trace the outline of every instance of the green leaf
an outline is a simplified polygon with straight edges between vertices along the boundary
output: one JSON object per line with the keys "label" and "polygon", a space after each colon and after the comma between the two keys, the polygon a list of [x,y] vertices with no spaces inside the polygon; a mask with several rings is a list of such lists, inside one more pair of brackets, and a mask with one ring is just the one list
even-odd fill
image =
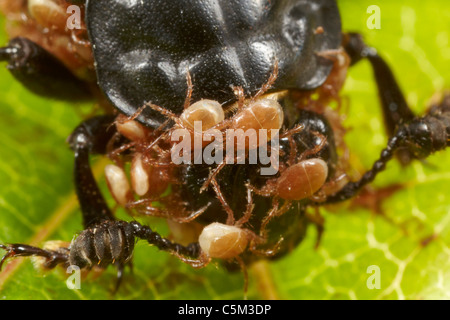
{"label": "green leaf", "polygon": [[[447,193],[450,177],[450,152],[446,151],[430,157],[425,165],[417,161],[405,169],[393,160],[374,183],[375,188],[400,183],[404,186],[381,203],[382,215],[365,208],[352,209],[347,205],[321,212],[325,218],[325,231],[318,250],[314,250],[317,232],[310,226],[306,239],[291,254],[276,262],[262,262],[250,268],[249,298],[316,299],[450,299],[450,198]],[[45,240],[58,239],[68,241],[82,229],[81,218],[72,185],[72,169],[73,155],[64,141],[91,105],[77,106],[40,98],[29,93],[2,67],[0,73],[0,243],[16,242],[42,245]],[[428,99],[435,93],[450,87],[450,41],[450,6],[447,0],[425,1],[363,1],[339,0],[344,30],[363,32],[367,42],[378,49],[391,65],[411,106],[419,114],[424,113]],[[110,293],[115,283],[115,271],[112,267],[94,280],[92,274],[82,281],[80,290],[68,290],[63,269],[44,273],[35,269],[30,259],[16,259],[9,262],[0,274],[0,299],[241,299],[243,295],[243,278],[241,273],[230,274],[219,265],[212,264],[205,269],[195,270],[167,254],[141,242],[136,247],[133,273],[127,272],[120,292],[113,297]],[[346,139],[351,151],[351,162],[360,172],[370,167],[386,143],[376,90],[368,63],[361,62],[350,70],[343,94],[350,100],[350,106],[345,124],[349,129]],[[366,8],[374,4],[381,8],[381,30],[368,30]],[[381,289],[368,289],[368,266],[379,266]],[[150,225],[164,235],[169,231],[163,221],[152,220]],[[106,194],[105,185],[101,174],[104,161],[96,158],[94,166]],[[7,43],[6,35],[1,32],[1,43]]]}

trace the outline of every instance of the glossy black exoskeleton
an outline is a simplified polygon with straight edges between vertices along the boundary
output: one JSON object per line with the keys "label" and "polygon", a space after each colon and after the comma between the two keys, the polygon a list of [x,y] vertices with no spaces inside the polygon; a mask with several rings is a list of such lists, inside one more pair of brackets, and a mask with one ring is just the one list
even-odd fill
{"label": "glossy black exoskeleton", "polygon": [[[450,102],[448,96],[422,117],[416,117],[409,108],[390,69],[374,49],[366,46],[358,34],[342,34],[339,11],[335,0],[239,1],[196,1],[190,0],[166,1],[89,0],[68,2],[82,6],[86,13],[85,22],[94,58],[98,85],[112,106],[120,113],[135,118],[150,130],[170,128],[161,113],[151,108],[140,109],[148,101],[179,115],[184,109],[187,88],[186,75],[190,75],[193,85],[192,100],[212,99],[227,107],[238,100],[234,88],[241,87],[246,98],[251,98],[266,82],[274,66],[278,64],[278,76],[268,92],[287,91],[304,94],[320,89],[331,76],[336,54],[340,52],[349,57],[353,64],[364,58],[371,63],[380,95],[384,118],[390,140],[371,170],[358,181],[348,183],[339,190],[320,199],[307,199],[294,202],[284,214],[269,222],[265,249],[269,249],[284,238],[273,258],[282,257],[302,241],[306,231],[305,209],[309,206],[318,206],[352,198],[365,185],[371,182],[398,150],[405,163],[414,158],[423,158],[448,146],[450,142]],[[147,240],[150,244],[179,256],[197,259],[201,254],[199,243],[182,245],[169,240],[136,222],[117,221],[102,196],[90,169],[89,158],[94,153],[106,154],[112,138],[116,147],[126,146],[129,141],[118,137],[113,125],[116,116],[106,115],[88,120],[76,128],[69,141],[75,154],[75,185],[83,216],[84,230],[69,247],[58,250],[46,250],[19,244],[1,245],[7,252],[1,263],[10,257],[35,255],[44,257],[48,268],[61,264],[75,264],[81,267],[117,265],[121,277],[124,265],[130,262],[136,238]],[[8,62],[8,68],[17,79],[37,94],[73,101],[87,99],[91,94],[90,88],[54,56],[32,40],[17,38],[0,50],[0,59]],[[323,143],[318,151],[307,156],[325,160],[328,170],[327,182],[335,177],[339,165],[332,124],[319,110],[307,110],[296,101],[284,110],[287,115],[282,132],[302,124],[303,130],[280,142],[281,161],[286,164],[294,146],[296,150],[295,158]],[[206,224],[214,222],[226,223],[227,217],[215,192],[211,189],[201,192],[202,184],[207,180],[211,165],[187,165],[176,168],[174,191],[186,202],[187,209],[194,211],[206,205],[207,209],[196,221]],[[259,175],[260,165],[227,165],[218,173],[217,182],[232,210],[238,214],[246,211],[246,185],[250,183],[260,189],[270,179]],[[272,198],[255,195],[253,214],[248,222],[254,232],[259,233],[265,216],[272,206]],[[244,253],[244,262],[255,260],[251,253]]]}
{"label": "glossy black exoskeleton", "polygon": [[[119,110],[127,115],[131,115],[148,100],[177,113],[181,112],[186,93],[186,70],[190,71],[195,89],[192,100],[211,99],[224,103],[230,102],[236,98],[230,85],[243,87],[247,95],[252,95],[266,82],[267,76],[272,70],[275,59],[279,60],[280,73],[273,90],[293,88],[307,90],[320,86],[326,79],[332,67],[332,61],[316,56],[315,52],[337,49],[341,42],[341,24],[336,2],[326,0],[304,1],[293,0],[274,2],[265,1],[241,3],[237,1],[151,1],[130,3],[118,1],[88,1],[86,19],[93,47],[100,87]],[[158,126],[163,118],[152,110],[146,110],[136,119],[149,126]],[[316,35],[313,31],[320,26],[327,30],[326,34]],[[104,16],[114,17],[105,24]]]}

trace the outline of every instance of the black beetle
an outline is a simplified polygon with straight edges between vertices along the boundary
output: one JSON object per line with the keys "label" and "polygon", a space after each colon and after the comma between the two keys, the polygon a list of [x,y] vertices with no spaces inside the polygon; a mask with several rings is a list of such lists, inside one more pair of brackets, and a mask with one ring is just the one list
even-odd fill
{"label": "black beetle", "polygon": [[[275,63],[279,64],[278,76],[270,91],[288,90],[292,93],[309,93],[321,87],[328,78],[335,62],[333,57],[342,45],[353,64],[366,57],[374,68],[385,118],[391,138],[380,158],[360,180],[347,183],[339,190],[321,199],[307,199],[285,212],[279,220],[273,220],[267,246],[275,245],[280,235],[286,237],[288,244],[274,255],[278,257],[292,249],[304,237],[304,211],[306,206],[318,206],[351,198],[381,171],[397,150],[403,149],[409,158],[418,157],[422,158],[448,145],[449,112],[450,104],[447,98],[422,118],[416,118],[407,105],[388,67],[376,52],[365,45],[357,34],[347,34],[341,37],[340,19],[335,1],[318,1],[252,2],[241,7],[232,2],[198,2],[188,1],[173,3],[114,1],[86,1],[86,24],[93,50],[99,86],[115,108],[129,117],[134,117],[149,128],[159,129],[166,118],[152,108],[139,109],[149,101],[179,115],[183,111],[187,88],[185,77],[188,70],[195,89],[189,97],[195,100],[208,98],[219,101],[226,107],[239,99],[232,88],[241,86],[245,97],[252,97],[264,85]],[[89,167],[89,155],[95,153],[108,154],[107,145],[117,133],[109,127],[114,121],[114,117],[107,116],[88,120],[77,128],[69,139],[75,154],[75,184],[83,214],[85,230],[74,242],[68,250],[50,251],[17,244],[1,246],[9,252],[2,259],[15,256],[40,255],[46,258],[48,268],[60,263],[76,263],[90,267],[103,261],[102,267],[114,262],[119,268],[119,275],[131,256],[132,247],[129,240],[137,237],[177,255],[197,258],[201,251],[199,244],[181,245],[164,238],[135,222],[129,224],[115,220],[100,194]],[[31,41],[21,38],[12,40],[8,46],[2,49],[2,58],[9,61],[9,68],[18,79],[39,94],[69,99],[84,98],[88,89],[55,58]],[[301,153],[313,148],[322,142],[314,140],[317,132],[326,138],[327,146],[308,156],[325,158],[330,170],[336,166],[335,148],[331,126],[326,119],[314,112],[300,111],[296,113],[290,97],[283,105],[285,114],[295,114],[284,121],[284,128],[292,128],[300,124],[308,129],[294,137],[294,143]],[[175,194],[193,197],[186,207],[213,203],[207,210],[219,210],[222,203],[215,192],[201,193],[199,189],[208,176],[206,167],[186,166],[175,176],[184,186]],[[253,167],[232,166],[216,178],[226,198],[237,199],[232,211],[245,212],[245,198],[240,189],[249,181],[261,188],[268,180],[255,181]],[[271,198],[261,196],[255,200],[256,213],[252,224],[256,232],[262,229],[264,217],[272,206]],[[66,89],[52,85],[62,80],[82,92],[75,97],[63,94]],[[203,223],[224,222],[224,218],[206,211],[201,218]],[[227,179],[230,175],[237,177],[237,187]],[[119,148],[127,142],[114,140],[114,146]],[[106,11],[111,18],[105,25],[104,16]],[[284,149],[292,149],[293,145],[286,141]],[[55,72],[40,75],[47,68]],[[319,155],[324,149],[329,156]],[[327,179],[332,181],[334,169]],[[249,254],[244,261],[253,260]],[[105,249],[105,243],[114,244]]]}
{"label": "black beetle", "polygon": [[[194,101],[201,99],[213,99],[225,104],[236,99],[231,86],[242,86],[248,96],[256,93],[266,81],[273,68],[274,60],[279,59],[279,75],[272,90],[289,89],[311,90],[318,87],[325,81],[332,67],[332,61],[318,56],[316,52],[337,49],[341,43],[341,24],[336,2],[327,0],[307,1],[290,0],[279,2],[249,2],[244,5],[236,1],[204,1],[161,2],[153,1],[129,3],[118,1],[88,1],[86,13],[87,27],[92,42],[99,84],[107,96],[120,111],[130,116],[147,101],[169,109],[176,113],[181,113],[187,89],[186,82],[186,70],[190,72],[195,88],[192,97]],[[162,116],[153,110],[146,110],[137,119],[146,125],[155,127],[161,124]],[[320,25],[327,33],[319,34],[313,33]],[[115,18],[109,20],[105,29],[104,15]]]}

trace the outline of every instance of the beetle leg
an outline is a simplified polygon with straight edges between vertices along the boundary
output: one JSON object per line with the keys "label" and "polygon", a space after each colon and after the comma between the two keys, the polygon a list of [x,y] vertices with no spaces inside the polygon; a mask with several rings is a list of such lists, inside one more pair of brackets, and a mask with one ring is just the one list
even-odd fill
{"label": "beetle leg", "polygon": [[[411,121],[415,116],[413,112],[409,107],[400,88],[398,83],[395,78],[392,71],[388,65],[375,49],[366,45],[363,40],[361,35],[356,33],[348,33],[344,42],[345,51],[350,55],[352,65],[364,58],[368,60],[373,68],[374,74],[382,107],[385,126],[388,136],[392,137],[395,133],[398,127],[402,124]],[[405,165],[412,160],[414,156],[406,150],[399,150],[398,156],[401,163]]]}
{"label": "beetle leg", "polygon": [[125,265],[122,263],[118,263],[117,266],[117,277],[116,284],[114,288],[113,294],[115,294],[118,290],[122,281],[123,277],[123,274]]}
{"label": "beetle leg", "polygon": [[6,250],[6,254],[2,258],[0,261],[0,270],[7,259],[16,257],[35,256],[39,256],[45,258],[45,262],[43,266],[48,269],[51,269],[55,267],[60,264],[68,264],[69,257],[68,250],[62,250],[57,251],[53,250],[46,250],[28,245],[24,244],[8,244],[6,245],[0,244],[0,249]]}
{"label": "beetle leg", "polygon": [[[114,220],[113,216],[101,194],[91,170],[89,162],[89,157],[90,153],[105,153],[107,143],[116,131],[110,125],[114,120],[114,116],[101,116],[87,120],[77,127],[69,138],[71,146],[75,153],[75,167],[74,174],[76,191],[80,204],[83,217],[84,226],[86,229],[104,220]],[[8,252],[2,259],[0,263],[0,267],[7,258],[19,256],[40,256],[46,258],[46,262],[44,266],[51,269],[59,264],[68,262],[69,257],[68,252],[62,252],[51,250],[46,250],[22,244],[11,244],[9,245],[0,245],[0,248],[4,249]],[[106,130],[106,128],[111,128],[111,130]]]}
{"label": "beetle leg", "polygon": [[161,250],[167,251],[179,257],[188,257],[196,259],[200,257],[200,247],[198,242],[192,243],[186,246],[173,242],[166,238],[161,237],[157,232],[152,231],[150,227],[142,225],[135,221],[134,221],[129,224],[134,228],[134,235],[139,238],[147,241],[148,243],[157,247]]}
{"label": "beetle leg", "polygon": [[70,136],[68,140],[75,155],[75,162],[74,175],[75,187],[82,213],[84,227],[87,228],[104,220],[115,220],[101,193],[95,179],[90,166],[89,159],[90,154],[104,154],[107,152],[106,147],[109,141],[115,134],[115,127],[109,125],[115,120],[114,116],[99,116],[88,120],[79,125]]}
{"label": "beetle leg", "polygon": [[445,96],[440,104],[432,106],[427,114],[420,118],[416,118],[410,122],[400,125],[394,136],[390,138],[386,148],[382,150],[380,157],[374,164],[371,170],[367,171],[358,181],[348,183],[339,191],[331,195],[327,196],[325,202],[312,202],[316,205],[320,205],[338,202],[346,200],[352,197],[363,187],[374,180],[377,174],[384,170],[388,161],[391,160],[395,152],[400,148],[404,148],[416,158],[425,158],[433,153],[444,149],[450,145],[450,93]]}
{"label": "beetle leg", "polygon": [[73,73],[54,56],[32,41],[25,38],[18,37],[11,40],[7,46],[0,49],[0,60],[9,62],[7,67],[15,78],[31,91],[39,95],[47,97],[71,101],[83,101],[91,99],[92,95],[86,83],[77,78]]}
{"label": "beetle leg", "polygon": [[318,207],[314,207],[315,212],[310,214],[308,213],[307,212],[306,216],[308,220],[309,221],[315,225],[317,232],[316,242],[314,248],[318,249],[319,246],[321,241],[324,230],[324,225],[325,221],[322,215],[321,215]]}

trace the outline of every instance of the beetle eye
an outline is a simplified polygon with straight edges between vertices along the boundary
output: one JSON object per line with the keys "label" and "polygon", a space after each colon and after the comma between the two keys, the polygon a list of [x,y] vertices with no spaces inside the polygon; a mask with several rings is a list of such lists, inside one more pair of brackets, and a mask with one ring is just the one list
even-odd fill
{"label": "beetle eye", "polygon": [[311,196],[321,188],[325,182],[328,174],[328,166],[324,160],[317,158],[302,161],[294,165],[287,168],[281,175],[277,182],[277,190],[280,197],[287,200],[299,200],[307,198]]}
{"label": "beetle eye", "polygon": [[225,117],[223,109],[220,103],[216,101],[212,100],[208,100],[204,99],[206,100],[201,100],[193,104],[185,110],[180,117],[180,119],[186,127],[194,129],[194,121],[202,121],[202,131],[206,131],[214,126],[224,120]]}
{"label": "beetle eye", "polygon": [[233,226],[217,223],[212,223],[204,228],[199,237],[199,243],[203,252],[210,257],[215,258],[227,259],[235,257],[242,253],[245,249],[248,243],[248,238],[245,231],[243,229]]}

